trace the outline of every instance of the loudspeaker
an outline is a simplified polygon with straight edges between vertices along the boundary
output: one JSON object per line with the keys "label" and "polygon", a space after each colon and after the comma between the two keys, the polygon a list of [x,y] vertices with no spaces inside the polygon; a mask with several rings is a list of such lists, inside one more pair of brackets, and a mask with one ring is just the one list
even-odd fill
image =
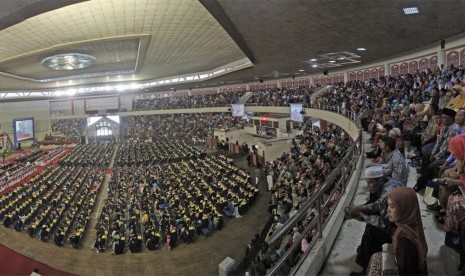
{"label": "loudspeaker", "polygon": [[441,45],[441,49],[445,49],[445,40],[441,40],[440,47]]}
{"label": "loudspeaker", "polygon": [[21,145],[21,143],[17,143],[17,150],[22,150]]}
{"label": "loudspeaker", "polygon": [[263,83],[263,80],[261,79],[258,81],[261,83]]}
{"label": "loudspeaker", "polygon": [[86,142],[85,136],[81,136],[81,137],[80,141],[83,146],[84,144],[85,146]]}
{"label": "loudspeaker", "polygon": [[328,70],[324,70],[323,73],[325,76],[328,75]]}

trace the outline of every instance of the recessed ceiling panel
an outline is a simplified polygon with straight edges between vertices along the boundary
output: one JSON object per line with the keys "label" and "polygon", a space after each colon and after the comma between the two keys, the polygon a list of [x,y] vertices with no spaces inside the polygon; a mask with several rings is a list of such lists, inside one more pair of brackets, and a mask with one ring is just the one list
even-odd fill
{"label": "recessed ceiling panel", "polygon": [[56,46],[50,49],[18,57],[12,60],[7,60],[0,63],[0,73],[7,74],[18,78],[22,78],[40,82],[45,82],[62,80],[76,78],[82,78],[113,75],[118,74],[135,74],[140,48],[146,48],[141,46],[142,41],[148,41],[139,37],[130,37],[128,38],[119,38],[105,39],[75,43],[60,46]]}

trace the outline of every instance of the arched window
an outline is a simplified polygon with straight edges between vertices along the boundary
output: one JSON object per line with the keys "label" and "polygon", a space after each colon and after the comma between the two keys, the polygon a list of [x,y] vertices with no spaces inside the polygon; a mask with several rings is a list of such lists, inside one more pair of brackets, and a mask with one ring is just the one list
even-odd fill
{"label": "arched window", "polygon": [[96,135],[99,136],[107,136],[112,135],[112,130],[108,127],[101,127],[97,129]]}

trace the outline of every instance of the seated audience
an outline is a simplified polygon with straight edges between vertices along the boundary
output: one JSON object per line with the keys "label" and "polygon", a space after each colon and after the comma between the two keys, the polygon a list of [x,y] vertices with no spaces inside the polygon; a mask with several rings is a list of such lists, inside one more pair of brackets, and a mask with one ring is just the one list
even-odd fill
{"label": "seated audience", "polygon": [[[75,143],[79,143],[81,136],[84,132],[85,128],[87,124],[87,118],[78,118],[76,119],[57,119],[51,120],[52,133],[59,133],[65,135],[67,141],[71,141]],[[53,134],[51,134],[49,138],[54,137]]]}
{"label": "seated audience", "polygon": [[430,154],[427,153],[422,150],[422,164],[421,175],[418,179],[416,184],[413,188],[417,191],[424,189],[428,180],[432,180],[434,178],[439,177],[439,169],[441,165],[443,165],[449,155],[447,149],[448,144],[451,138],[457,134],[457,127],[453,126],[455,118],[456,112],[452,110],[448,109],[443,109],[442,112],[441,130],[433,149]]}
{"label": "seated audience", "polygon": [[191,95],[181,92],[173,92],[169,94],[157,92],[155,93],[148,93],[136,95],[133,99],[133,110],[143,110],[154,109],[158,110],[175,109],[184,109],[208,107],[215,107],[226,106],[235,103],[242,96],[243,92],[229,92],[219,93],[211,91],[207,92],[207,94],[193,94],[198,91],[193,90]]}

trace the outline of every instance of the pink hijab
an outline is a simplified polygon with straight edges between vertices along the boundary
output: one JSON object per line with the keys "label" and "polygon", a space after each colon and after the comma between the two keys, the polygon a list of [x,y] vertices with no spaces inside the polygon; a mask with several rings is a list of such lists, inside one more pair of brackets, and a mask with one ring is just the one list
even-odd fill
{"label": "pink hijab", "polygon": [[456,158],[461,160],[465,160],[465,134],[459,134],[461,135],[454,136],[450,141],[448,147],[449,152],[453,154]]}

